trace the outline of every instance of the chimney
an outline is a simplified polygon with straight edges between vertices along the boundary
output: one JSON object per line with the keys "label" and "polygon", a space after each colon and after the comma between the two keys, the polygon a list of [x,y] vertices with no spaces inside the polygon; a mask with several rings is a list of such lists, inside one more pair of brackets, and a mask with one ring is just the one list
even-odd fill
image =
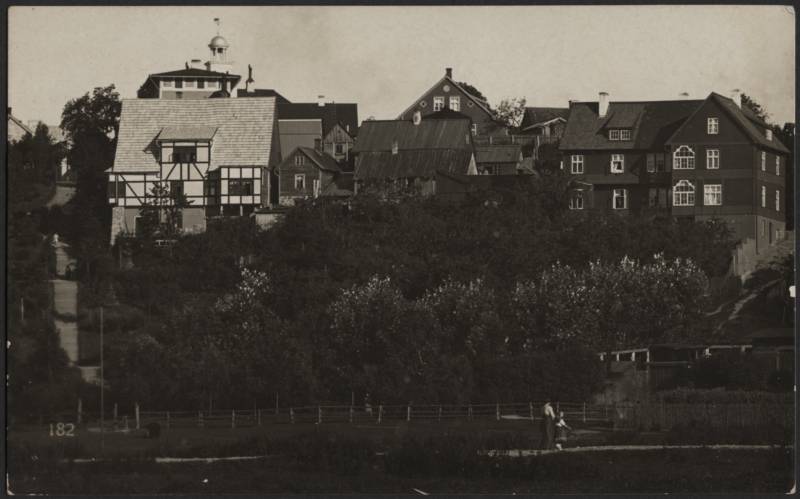
{"label": "chimney", "polygon": [[414,112],[412,117],[412,121],[415,126],[420,124],[422,119],[421,112],[418,110]]}
{"label": "chimney", "polygon": [[598,100],[599,108],[599,117],[605,117],[607,113],[609,105],[609,93],[602,91],[599,94],[599,102]]}
{"label": "chimney", "polygon": [[190,67],[189,62],[186,62],[185,65],[185,69],[189,69]]}
{"label": "chimney", "polygon": [[323,95],[318,95],[317,98],[317,102],[318,106],[323,107],[325,104],[325,96]]}
{"label": "chimney", "polygon": [[736,88],[738,89],[733,89],[731,92],[731,98],[736,104],[740,109],[742,106],[742,99],[741,94],[742,96],[740,89]]}
{"label": "chimney", "polygon": [[689,97],[689,93],[687,92],[681,92],[679,95],[679,99],[683,100],[687,100]]}
{"label": "chimney", "polygon": [[247,92],[251,92],[251,93],[255,91],[254,87],[251,91],[250,86],[250,85],[254,83],[252,65],[248,65],[248,77],[246,81],[245,91]]}
{"label": "chimney", "polygon": [[452,68],[448,67],[446,69],[446,74],[445,72],[446,77],[452,79]]}

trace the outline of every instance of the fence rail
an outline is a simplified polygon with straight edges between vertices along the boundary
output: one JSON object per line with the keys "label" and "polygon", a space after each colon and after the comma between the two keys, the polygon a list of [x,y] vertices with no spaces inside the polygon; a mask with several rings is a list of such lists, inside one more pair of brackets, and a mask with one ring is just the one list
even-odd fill
{"label": "fence rail", "polygon": [[[466,421],[513,421],[539,423],[542,419],[541,412],[542,402],[496,404],[452,404],[351,406],[347,405],[311,405],[274,409],[224,409],[209,411],[142,411],[137,407],[131,412],[106,411],[104,425],[110,429],[141,429],[152,423],[157,423],[163,428],[242,428],[281,424],[313,424],[346,423],[360,425],[375,425],[419,421],[431,422]],[[714,427],[743,427],[757,425],[774,424],[790,427],[794,420],[794,405],[781,403],[669,403],[649,402],[642,403],[591,404],[587,403],[561,403],[554,405],[555,413],[562,412],[569,424],[612,425],[617,428],[638,429],[668,429],[680,424],[692,422]],[[47,421],[89,425],[98,425],[100,420],[99,411],[84,411],[79,408],[77,412],[54,414]]]}

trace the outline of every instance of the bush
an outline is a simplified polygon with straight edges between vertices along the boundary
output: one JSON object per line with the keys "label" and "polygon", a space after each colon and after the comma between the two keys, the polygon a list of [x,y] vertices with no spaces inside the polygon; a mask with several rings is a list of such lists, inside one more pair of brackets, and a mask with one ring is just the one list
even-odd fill
{"label": "bush", "polygon": [[743,403],[768,404],[793,404],[794,400],[791,393],[777,393],[762,391],[728,390],[722,389],[694,389],[683,388],[656,393],[656,399],[661,402],[672,403]]}
{"label": "bush", "polygon": [[160,437],[161,431],[161,425],[155,422],[148,423],[145,427],[147,431],[147,438],[155,439]]}

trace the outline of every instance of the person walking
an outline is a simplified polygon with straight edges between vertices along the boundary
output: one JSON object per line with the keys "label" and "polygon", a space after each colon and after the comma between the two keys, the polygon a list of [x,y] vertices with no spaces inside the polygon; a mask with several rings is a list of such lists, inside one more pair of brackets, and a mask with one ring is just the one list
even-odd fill
{"label": "person walking", "polygon": [[573,430],[565,421],[564,416],[564,412],[560,411],[557,420],[555,424],[555,448],[558,450],[562,450],[567,441],[567,432]]}
{"label": "person walking", "polygon": [[541,438],[541,442],[540,447],[544,450],[552,450],[554,446],[555,413],[552,406],[549,397],[546,402],[542,407]]}

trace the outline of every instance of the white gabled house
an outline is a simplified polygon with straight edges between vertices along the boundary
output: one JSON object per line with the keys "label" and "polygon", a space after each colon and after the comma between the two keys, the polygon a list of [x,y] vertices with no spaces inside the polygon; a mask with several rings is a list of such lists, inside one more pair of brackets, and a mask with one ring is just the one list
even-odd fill
{"label": "white gabled house", "polygon": [[161,182],[172,192],[183,192],[191,205],[182,210],[181,228],[185,231],[203,231],[209,217],[250,215],[256,207],[269,204],[270,181],[267,169],[278,163],[280,159],[274,97],[243,99],[218,98],[195,100],[135,99],[123,100],[118,141],[114,165],[108,172],[108,200],[113,207],[111,243],[119,233],[135,234],[141,207],[148,199],[156,182]]}

